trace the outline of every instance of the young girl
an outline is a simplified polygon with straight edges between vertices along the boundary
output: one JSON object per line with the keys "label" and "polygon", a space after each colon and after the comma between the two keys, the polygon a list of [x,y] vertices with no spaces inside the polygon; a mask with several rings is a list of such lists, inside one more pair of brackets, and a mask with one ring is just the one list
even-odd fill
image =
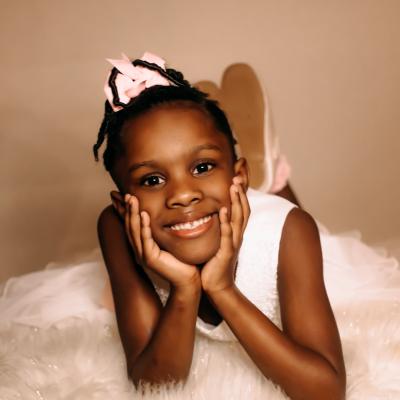
{"label": "young girl", "polygon": [[116,313],[103,307],[100,299],[107,279],[104,265],[98,252],[65,266],[49,265],[43,270],[10,279],[0,286],[0,399],[146,399],[150,400],[261,399],[281,400],[287,397],[280,388],[292,398],[343,398],[345,374],[339,338],[322,280],[322,263],[325,283],[339,328],[347,370],[346,400],[400,399],[400,274],[398,262],[377,252],[349,234],[332,235],[321,226],[318,232],[311,217],[286,200],[249,189],[246,162],[236,156],[232,134],[224,114],[215,103],[189,85],[178,72],[166,69],[162,60],[147,54],[141,61],[114,60],[115,67],[106,83],[106,113],[95,149],[96,155],[103,141],[108,141],[103,159],[119,190],[112,193],[112,205],[104,210],[99,219],[99,235],[112,286]]}
{"label": "young girl", "polygon": [[[111,193],[112,204],[101,213],[98,225],[99,239],[111,284],[119,330],[126,357],[128,374],[135,384],[142,383],[184,382],[191,377],[196,334],[196,330],[215,341],[228,342],[251,359],[250,367],[255,377],[259,371],[266,378],[276,383],[293,399],[343,399],[345,391],[345,371],[339,335],[323,282],[321,245],[316,224],[308,214],[280,197],[262,194],[248,189],[248,173],[245,159],[236,157],[234,146],[235,142],[227,119],[218,104],[191,86],[179,72],[166,68],[162,59],[146,53],[143,58],[131,62],[127,59],[111,61],[114,66],[105,87],[108,99],[104,118],[94,150],[96,159],[100,145],[107,139],[104,163],[119,190]],[[195,357],[202,358],[200,350]]]}

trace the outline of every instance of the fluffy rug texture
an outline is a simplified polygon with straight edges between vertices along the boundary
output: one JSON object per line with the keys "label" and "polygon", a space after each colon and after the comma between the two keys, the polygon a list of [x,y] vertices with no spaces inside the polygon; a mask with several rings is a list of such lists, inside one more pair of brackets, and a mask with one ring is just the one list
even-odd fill
{"label": "fluffy rug texture", "polygon": [[[160,388],[136,391],[126,376],[125,361],[115,322],[111,315],[108,322],[102,318],[91,320],[71,317],[54,326],[47,328],[38,328],[14,323],[2,326],[0,334],[0,398],[9,400],[24,399],[58,399],[62,400],[89,399],[235,399],[285,399],[285,395],[256,371],[251,361],[235,343],[222,344],[198,336],[192,369],[191,378],[183,388]],[[378,300],[373,303],[355,304],[348,308],[336,312],[342,338],[348,375],[347,400],[383,399],[400,399],[400,331],[399,318],[400,306],[399,302]]]}
{"label": "fluffy rug texture", "polygon": [[[118,332],[114,314],[99,306],[99,298],[104,281],[104,270],[97,251],[92,260],[63,268],[52,268],[10,280],[3,288],[0,300],[0,400],[7,400],[146,399],[186,399],[230,399],[275,400],[287,398],[281,390],[261,375],[239,344],[232,342],[215,342],[198,333],[190,377],[184,387],[135,388],[127,378],[125,359]],[[327,284],[342,340],[347,371],[347,400],[400,400],[400,273],[396,262],[380,255],[349,237],[330,243],[331,238],[322,235],[327,264]],[[366,259],[372,264],[370,269],[367,264]]]}

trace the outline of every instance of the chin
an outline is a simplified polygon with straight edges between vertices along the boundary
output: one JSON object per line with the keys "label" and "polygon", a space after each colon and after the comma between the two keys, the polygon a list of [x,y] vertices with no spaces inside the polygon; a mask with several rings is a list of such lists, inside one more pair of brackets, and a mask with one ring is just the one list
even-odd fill
{"label": "chin", "polygon": [[206,263],[213,257],[214,257],[219,247],[219,242],[217,246],[210,246],[206,249],[202,246],[197,246],[197,248],[191,249],[185,249],[181,248],[174,252],[174,256],[181,261],[187,264],[194,265],[201,265]]}

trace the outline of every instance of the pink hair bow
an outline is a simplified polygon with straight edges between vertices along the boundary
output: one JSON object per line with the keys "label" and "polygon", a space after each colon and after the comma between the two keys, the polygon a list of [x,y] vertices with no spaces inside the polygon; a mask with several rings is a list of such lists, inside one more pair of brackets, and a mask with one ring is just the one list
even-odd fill
{"label": "pink hair bow", "polygon": [[[169,86],[170,82],[160,74],[160,73],[141,66],[134,66],[127,56],[122,53],[122,59],[107,59],[119,72],[116,77],[115,84],[120,103],[127,104],[144,90],[150,87],[157,85]],[[111,72],[108,76],[104,86],[104,91],[111,106],[114,111],[118,111],[122,109],[122,106],[114,104],[114,97],[109,82]],[[141,60],[156,64],[165,70],[165,61],[156,55],[146,52],[141,58]]]}

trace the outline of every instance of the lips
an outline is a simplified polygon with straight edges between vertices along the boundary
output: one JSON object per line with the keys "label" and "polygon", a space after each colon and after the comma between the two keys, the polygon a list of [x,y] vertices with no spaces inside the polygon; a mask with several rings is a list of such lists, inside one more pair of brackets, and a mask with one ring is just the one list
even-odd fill
{"label": "lips", "polygon": [[209,214],[195,219],[192,216],[189,221],[178,222],[167,226],[166,229],[171,233],[176,236],[187,238],[194,238],[199,236],[203,234],[210,229],[213,224],[213,214]]}
{"label": "lips", "polygon": [[211,214],[207,216],[193,221],[182,223],[176,224],[171,226],[170,228],[177,231],[182,230],[192,230],[206,223],[211,219]]}

